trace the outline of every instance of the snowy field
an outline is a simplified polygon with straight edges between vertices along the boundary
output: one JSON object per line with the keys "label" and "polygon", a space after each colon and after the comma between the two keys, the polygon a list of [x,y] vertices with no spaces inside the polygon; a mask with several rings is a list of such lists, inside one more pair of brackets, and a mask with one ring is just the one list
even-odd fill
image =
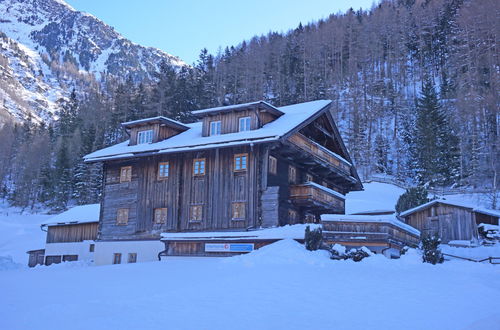
{"label": "snowy field", "polygon": [[[162,262],[114,265],[95,267],[76,262],[28,269],[26,250],[43,247],[45,235],[38,226],[53,216],[41,215],[19,215],[14,208],[0,208],[0,257],[10,255],[16,263],[0,269],[0,329],[16,330],[63,329],[254,329],[500,329],[500,265],[480,264],[464,261],[448,261],[441,265],[424,264],[415,250],[398,260],[391,260],[379,255],[370,257],[358,263],[351,261],[331,261],[325,251],[309,252],[293,240],[284,240],[248,254],[231,258],[168,258]],[[352,193],[347,197],[348,212],[393,208],[396,200],[402,190],[386,184],[372,183],[365,186],[366,191]],[[473,250],[464,248],[454,248],[453,253]],[[490,252],[500,255],[500,247],[493,247]]]}
{"label": "snowy field", "polygon": [[163,262],[92,267],[70,263],[48,267],[0,272],[0,289],[1,294],[0,329],[17,329],[498,329],[500,324],[500,266],[454,261],[436,266],[421,263],[419,255],[408,255],[399,260],[391,260],[379,255],[368,258],[359,263],[348,261],[332,261],[324,251],[309,252],[293,240],[284,240],[247,255],[225,259],[217,258],[171,258]]}

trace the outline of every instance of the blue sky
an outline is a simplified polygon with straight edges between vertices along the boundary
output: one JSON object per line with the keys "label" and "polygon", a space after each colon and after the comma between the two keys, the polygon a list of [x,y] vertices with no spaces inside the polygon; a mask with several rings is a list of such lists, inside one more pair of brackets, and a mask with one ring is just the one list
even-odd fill
{"label": "blue sky", "polygon": [[76,9],[92,14],[113,27],[125,37],[140,45],[156,47],[176,56],[191,64],[197,59],[201,49],[205,47],[212,53],[216,53],[219,47],[235,45],[256,35],[266,34],[270,31],[286,31],[297,26],[299,22],[306,23],[327,17],[332,13],[344,12],[351,7],[355,9],[370,9],[374,0],[255,0],[249,1],[227,0],[214,0],[210,1],[194,0],[65,0]]}

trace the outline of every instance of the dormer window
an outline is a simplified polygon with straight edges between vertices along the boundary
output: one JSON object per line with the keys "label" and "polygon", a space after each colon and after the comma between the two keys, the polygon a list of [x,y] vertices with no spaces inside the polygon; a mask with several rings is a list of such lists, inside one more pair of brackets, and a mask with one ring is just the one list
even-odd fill
{"label": "dormer window", "polygon": [[245,131],[249,131],[250,130],[251,122],[251,117],[243,117],[239,118],[239,132]]}
{"label": "dormer window", "polygon": [[153,130],[142,130],[144,131],[139,131],[137,134],[137,144],[139,144],[152,143],[153,139]]}
{"label": "dormer window", "polygon": [[210,136],[215,135],[220,135],[221,133],[221,121],[211,121],[210,124]]}

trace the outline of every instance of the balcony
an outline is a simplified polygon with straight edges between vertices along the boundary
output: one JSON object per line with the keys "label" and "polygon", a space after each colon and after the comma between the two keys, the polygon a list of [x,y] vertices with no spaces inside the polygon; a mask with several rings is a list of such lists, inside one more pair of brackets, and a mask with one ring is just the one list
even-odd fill
{"label": "balcony", "polygon": [[309,154],[322,163],[325,163],[336,168],[345,174],[350,176],[350,170],[351,164],[341,157],[335,153],[299,133],[297,133],[288,138],[288,141],[297,147]]}
{"label": "balcony", "polygon": [[290,200],[296,205],[312,212],[319,212],[324,213],[328,212],[335,213],[344,213],[345,202],[342,194],[315,183],[310,182],[304,184],[290,186]]}

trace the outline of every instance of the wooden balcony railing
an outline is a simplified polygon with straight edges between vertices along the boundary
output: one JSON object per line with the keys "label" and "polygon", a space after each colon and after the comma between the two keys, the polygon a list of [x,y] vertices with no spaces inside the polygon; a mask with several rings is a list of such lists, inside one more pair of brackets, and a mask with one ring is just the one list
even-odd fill
{"label": "wooden balcony railing", "polygon": [[333,152],[324,147],[301,134],[297,133],[288,138],[291,143],[303,150],[324,161],[345,172],[349,173],[351,165],[344,160],[339,156]]}
{"label": "wooden balcony railing", "polygon": [[343,211],[344,209],[345,203],[343,199],[338,197],[335,193],[327,191],[330,189],[318,187],[320,185],[309,183],[298,185],[292,185],[290,188],[290,197],[291,201],[299,205],[311,208],[312,209],[339,210]]}

